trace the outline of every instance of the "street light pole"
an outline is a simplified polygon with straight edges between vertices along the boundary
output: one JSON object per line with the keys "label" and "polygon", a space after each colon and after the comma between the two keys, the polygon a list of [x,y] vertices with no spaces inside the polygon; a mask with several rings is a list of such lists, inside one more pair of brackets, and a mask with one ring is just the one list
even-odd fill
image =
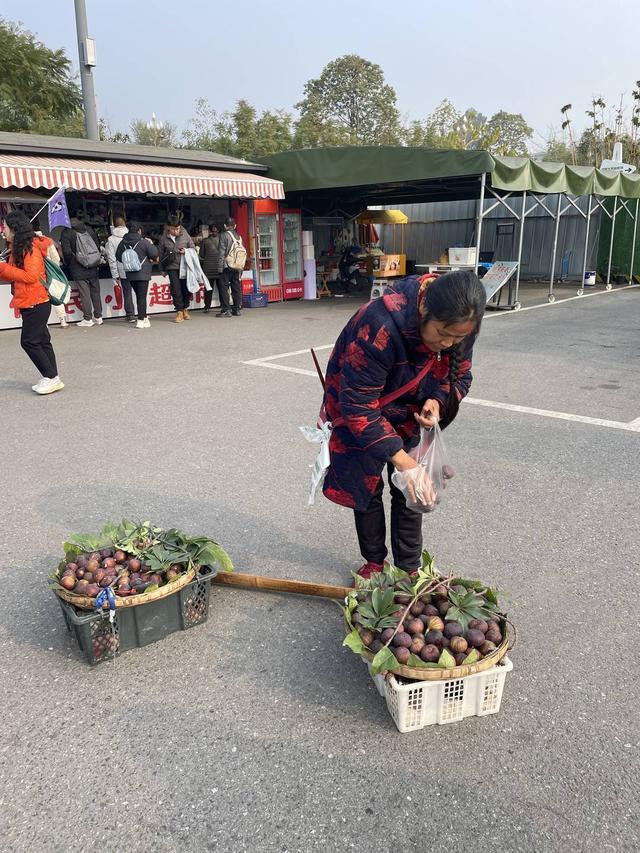
{"label": "street light pole", "polygon": [[87,17],[86,13],[85,0],[74,0],[80,71],[84,110],[86,137],[92,140],[99,140],[99,135],[92,68],[96,65],[94,40],[88,37]]}

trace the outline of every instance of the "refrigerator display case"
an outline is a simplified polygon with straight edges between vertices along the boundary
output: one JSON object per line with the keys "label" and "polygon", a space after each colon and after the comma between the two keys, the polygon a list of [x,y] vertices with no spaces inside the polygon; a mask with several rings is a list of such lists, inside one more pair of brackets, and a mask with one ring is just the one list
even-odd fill
{"label": "refrigerator display case", "polygon": [[302,298],[304,294],[303,256],[302,241],[301,212],[297,210],[283,209],[280,213],[282,256],[282,282],[284,299],[294,299]]}
{"label": "refrigerator display case", "polygon": [[278,214],[257,214],[258,262],[260,285],[266,287],[272,287],[279,286],[281,282],[280,267],[280,244]]}

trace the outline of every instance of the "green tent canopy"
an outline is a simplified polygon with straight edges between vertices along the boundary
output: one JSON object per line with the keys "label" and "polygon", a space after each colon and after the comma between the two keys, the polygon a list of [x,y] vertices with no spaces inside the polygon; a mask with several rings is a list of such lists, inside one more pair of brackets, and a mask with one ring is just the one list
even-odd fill
{"label": "green tent canopy", "polygon": [[507,157],[493,156],[494,165],[491,171],[490,182],[493,189],[512,192],[533,192],[547,194],[567,193],[576,196],[596,195],[607,196],[619,196],[623,198],[640,198],[640,176],[609,172],[588,166],[575,166],[567,164],[539,161],[526,157]]}
{"label": "green tent canopy", "polygon": [[489,184],[494,190],[513,193],[532,192],[547,194],[566,193],[578,196],[594,194],[603,196],[640,197],[640,176],[606,172],[593,167],[544,162],[525,157],[509,157],[493,156],[483,150],[448,150],[395,146],[361,146],[293,150],[261,158],[269,168],[269,176],[283,181],[287,194],[304,194],[306,200],[323,196],[336,199],[338,191],[355,207],[360,200],[363,209],[367,204],[474,198],[479,196],[479,176],[487,172]]}

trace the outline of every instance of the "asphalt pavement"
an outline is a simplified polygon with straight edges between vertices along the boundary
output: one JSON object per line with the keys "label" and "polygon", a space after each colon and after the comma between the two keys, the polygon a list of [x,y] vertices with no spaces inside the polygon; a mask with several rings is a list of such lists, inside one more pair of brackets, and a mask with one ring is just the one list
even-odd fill
{"label": "asphalt pavement", "polygon": [[114,320],[95,328],[52,329],[66,390],[45,398],[29,390],[37,378],[13,331],[0,332],[0,427],[4,445],[0,499],[0,679],[2,686],[0,756],[0,838],[6,851],[216,851],[220,853],[305,853],[309,851],[490,850],[550,853],[638,851],[640,830],[636,791],[640,762],[638,655],[640,432],[625,425],[640,417],[640,287],[487,318],[477,346],[472,397],[517,408],[466,404],[446,436],[458,473],[438,511],[425,519],[425,543],[442,567],[487,580],[502,589],[519,633],[500,713],[400,735],[359,658],[342,646],[341,615],[334,602],[215,587],[207,623],[92,668],[83,660],[46,582],[67,536],[128,516],[211,536],[224,544],[239,571],[341,584],[360,563],[350,512],[320,498],[315,507],[305,505],[313,450],[297,429],[315,421],[321,394],[308,354],[286,355],[268,362],[279,368],[244,363],[331,343],[358,303],[347,299],[271,306],[228,320],[198,313],[180,326],[161,316],[145,331]]}

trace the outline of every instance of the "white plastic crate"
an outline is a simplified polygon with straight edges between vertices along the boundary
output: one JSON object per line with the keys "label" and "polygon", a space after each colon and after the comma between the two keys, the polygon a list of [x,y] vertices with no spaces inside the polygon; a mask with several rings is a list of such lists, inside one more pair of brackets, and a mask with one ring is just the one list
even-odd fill
{"label": "white plastic crate", "polygon": [[385,697],[388,709],[399,731],[403,733],[420,729],[429,725],[450,723],[472,716],[483,716],[497,713],[500,709],[506,674],[512,671],[514,665],[506,655],[498,665],[486,671],[447,681],[414,681],[400,684],[392,673],[386,678],[378,675],[373,679],[379,692]]}
{"label": "white plastic crate", "polygon": [[449,264],[452,265],[458,264],[467,265],[473,265],[476,261],[476,247],[453,247],[448,249]]}

